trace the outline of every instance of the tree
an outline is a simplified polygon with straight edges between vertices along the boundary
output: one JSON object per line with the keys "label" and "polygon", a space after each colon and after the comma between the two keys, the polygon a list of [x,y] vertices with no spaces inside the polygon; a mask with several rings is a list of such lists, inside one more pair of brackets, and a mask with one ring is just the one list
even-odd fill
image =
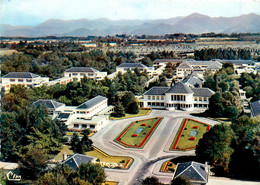
{"label": "tree", "polygon": [[158,178],[153,176],[148,176],[150,177],[146,177],[146,178],[142,180],[142,185],[162,185],[162,183],[158,181],[160,180]]}
{"label": "tree", "polygon": [[209,132],[208,132],[203,135],[202,139],[200,139],[198,144],[196,147],[196,156],[197,156],[199,160],[204,162],[206,161],[210,163],[215,169],[216,173],[220,174],[229,172],[228,171],[228,167],[230,160],[232,154],[234,150],[231,146],[231,142],[233,142],[235,138],[235,134],[233,130],[229,126],[223,124],[217,125],[216,125],[209,130]]}
{"label": "tree", "polygon": [[93,146],[92,145],[93,143],[91,139],[89,139],[88,135],[90,134],[90,130],[88,129],[87,129],[83,131],[83,137],[80,142],[82,143],[83,147],[83,151],[85,152],[93,150]]}
{"label": "tree", "polygon": [[102,183],[104,183],[105,179],[106,179],[106,175],[104,170],[101,166],[101,165],[97,163],[93,163],[89,162],[85,164],[84,163],[80,165],[78,171],[79,177],[80,179],[96,185],[98,185]]}
{"label": "tree", "polygon": [[26,179],[30,179],[34,180],[38,178],[42,172],[46,169],[47,165],[47,158],[48,160],[46,153],[43,152],[43,151],[36,148],[30,148],[21,158],[19,161],[19,167],[22,177]]}
{"label": "tree", "polygon": [[75,132],[74,132],[70,142],[71,148],[75,153],[77,151],[77,147],[80,142],[80,140],[77,133]]}
{"label": "tree", "polygon": [[130,103],[128,108],[127,113],[132,114],[136,114],[140,111],[139,110],[138,102],[135,101],[135,102]]}
{"label": "tree", "polygon": [[188,178],[181,176],[177,176],[179,177],[175,178],[171,181],[171,185],[192,185],[192,184],[189,179],[186,179]]}
{"label": "tree", "polygon": [[225,110],[225,116],[231,119],[235,119],[238,115],[238,110],[236,106],[228,106]]}
{"label": "tree", "polygon": [[114,109],[114,113],[113,111],[112,116],[117,117],[121,117],[125,116],[125,112],[123,107],[121,103],[119,102],[118,102],[115,107]]}

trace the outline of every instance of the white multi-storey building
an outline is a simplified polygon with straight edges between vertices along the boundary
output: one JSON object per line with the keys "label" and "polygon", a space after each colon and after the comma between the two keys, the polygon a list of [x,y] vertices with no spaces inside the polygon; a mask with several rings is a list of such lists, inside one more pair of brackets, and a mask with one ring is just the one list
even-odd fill
{"label": "white multi-storey building", "polygon": [[73,67],[69,69],[67,69],[64,73],[64,77],[68,78],[72,78],[75,81],[80,81],[85,75],[88,79],[89,78],[96,80],[101,80],[107,76],[107,72],[101,72],[93,68],[89,67]]}
{"label": "white multi-storey building", "polygon": [[2,87],[3,87],[5,91],[9,91],[9,90],[12,85],[16,85],[20,84],[25,86],[26,87],[33,87],[41,85],[46,84],[49,82],[49,77],[42,77],[38,75],[28,72],[10,72],[2,77]]}
{"label": "white multi-storey building", "polygon": [[142,72],[146,72],[150,77],[154,75],[154,71],[155,72],[153,67],[148,67],[143,64],[139,63],[124,63],[120,64],[120,65],[116,67],[116,71],[117,73],[119,72],[124,73],[128,71],[129,69],[132,72],[134,72],[135,69],[138,69],[142,74]]}
{"label": "white multi-storey building", "polygon": [[192,88],[188,87],[185,83],[180,82],[171,87],[153,87],[143,94],[143,97],[139,99],[140,106],[147,108],[164,108],[170,110],[184,110],[188,111],[196,109],[200,110],[204,110],[208,109],[209,101],[209,99],[215,92],[211,90],[208,88]]}
{"label": "white multi-storey building", "polygon": [[102,96],[96,96],[96,97],[89,100],[85,102],[78,106],[64,106],[66,105],[52,100],[39,100],[34,103],[35,106],[39,106],[39,105],[47,108],[49,112],[53,119],[57,119],[65,123],[68,127],[68,129],[77,130],[83,130],[88,128],[93,131],[98,131],[104,127],[109,121],[109,115],[113,110],[113,106],[108,106],[107,102],[107,98]]}
{"label": "white multi-storey building", "polygon": [[251,73],[255,73],[257,72],[255,62],[254,62],[251,60],[218,60],[219,62],[224,63],[232,63],[234,67],[236,73],[240,75],[240,74],[244,72]]}
{"label": "white multi-storey building", "polygon": [[191,59],[186,59],[188,60],[184,60],[176,69],[176,76],[178,79],[182,79],[193,73],[197,74],[199,77],[203,78],[203,76],[204,72],[209,71],[210,71],[213,73],[214,73],[222,67],[222,63],[221,63],[218,61],[212,61],[214,60],[208,61],[198,61]]}

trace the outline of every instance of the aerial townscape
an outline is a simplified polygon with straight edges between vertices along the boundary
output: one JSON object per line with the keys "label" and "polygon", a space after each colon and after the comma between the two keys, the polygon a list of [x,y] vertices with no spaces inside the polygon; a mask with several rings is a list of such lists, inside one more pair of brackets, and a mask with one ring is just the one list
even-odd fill
{"label": "aerial townscape", "polygon": [[[0,48],[0,85],[1,89],[0,114],[0,185],[160,185],[260,185],[260,10],[260,2],[256,1],[245,2],[234,0],[226,4],[225,12],[221,11],[221,3],[214,0],[208,5],[204,5],[205,1],[197,1],[187,0],[193,8],[177,0],[157,2],[144,0],[135,3],[125,0],[112,2],[97,0],[98,4],[80,0],[63,5],[57,0],[33,3],[29,0],[20,1],[14,0],[0,3],[4,7],[0,13]],[[169,14],[165,12],[174,5],[184,10]],[[124,17],[132,11],[136,16]],[[158,11],[150,16],[147,12]],[[241,10],[246,5],[248,10]],[[143,8],[142,14],[139,7]]]}

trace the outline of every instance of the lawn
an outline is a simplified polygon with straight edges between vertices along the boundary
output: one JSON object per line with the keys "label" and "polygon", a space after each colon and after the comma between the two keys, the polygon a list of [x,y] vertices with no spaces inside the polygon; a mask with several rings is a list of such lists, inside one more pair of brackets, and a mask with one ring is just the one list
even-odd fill
{"label": "lawn", "polygon": [[[85,153],[86,155],[98,158],[100,161],[101,162],[111,163],[115,163],[123,165],[124,168],[122,169],[128,169],[131,165],[133,163],[133,159],[131,157],[123,156],[112,156],[107,154],[99,149],[95,147],[94,146],[94,150]],[[54,157],[54,160],[60,161],[62,160],[62,156],[65,151],[68,155],[72,155],[74,154],[72,150],[70,150],[70,146],[68,145],[64,145],[62,150]]]}
{"label": "lawn", "polygon": [[198,143],[199,139],[202,138],[203,134],[207,132],[209,130],[210,126],[204,123],[196,121],[197,120],[188,119],[184,119],[181,124],[177,133],[171,145],[170,150],[190,150],[195,148]]}
{"label": "lawn", "polygon": [[156,117],[158,118],[153,118],[142,120],[135,121],[133,122],[120,133],[119,136],[116,137],[115,141],[118,143],[123,145],[124,146],[132,148],[142,148],[149,139],[153,133],[156,129],[162,119],[161,117]]}
{"label": "lawn", "polygon": [[151,109],[140,109],[138,114],[125,114],[125,116],[123,117],[114,117],[110,116],[110,120],[115,120],[129,118],[141,116],[148,115],[151,111]]}
{"label": "lawn", "polygon": [[162,165],[160,169],[160,172],[173,173],[174,172],[177,165],[177,164],[174,163],[170,161],[165,161]]}

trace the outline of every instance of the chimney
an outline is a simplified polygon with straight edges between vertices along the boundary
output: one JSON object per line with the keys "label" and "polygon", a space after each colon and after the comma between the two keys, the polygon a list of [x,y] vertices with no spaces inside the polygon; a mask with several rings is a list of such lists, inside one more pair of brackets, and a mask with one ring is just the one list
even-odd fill
{"label": "chimney", "polygon": [[64,152],[63,155],[63,160],[64,162],[67,158],[68,157],[66,152]]}

